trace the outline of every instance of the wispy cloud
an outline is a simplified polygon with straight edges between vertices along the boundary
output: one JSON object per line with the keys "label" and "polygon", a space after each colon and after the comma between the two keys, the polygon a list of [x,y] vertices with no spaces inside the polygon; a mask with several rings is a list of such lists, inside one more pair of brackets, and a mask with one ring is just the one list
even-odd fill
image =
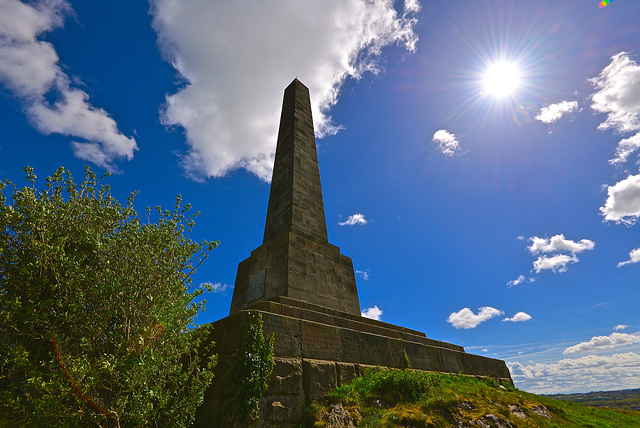
{"label": "wispy cloud", "polygon": [[361,312],[361,316],[367,318],[373,319],[376,320],[380,320],[383,313],[377,306],[373,306],[373,307],[368,308]]}
{"label": "wispy cloud", "polygon": [[627,162],[628,158],[632,154],[640,148],[640,132],[630,137],[622,140],[618,144],[616,151],[616,157],[610,160],[610,164],[614,165],[618,165]]}
{"label": "wispy cloud", "polygon": [[214,293],[225,293],[228,289],[233,288],[233,285],[221,283],[217,283],[211,284],[213,283],[206,283],[211,287],[211,291]]}
{"label": "wispy cloud", "polygon": [[576,345],[566,348],[563,353],[564,355],[592,351],[601,348],[609,349],[615,347],[622,346],[634,343],[640,343],[640,335],[636,334],[618,333],[615,332],[608,336],[596,336],[590,339],[589,341],[580,343]]}
{"label": "wispy cloud", "polygon": [[112,171],[118,170],[113,161],[123,158],[131,161],[137,148],[136,140],[125,136],[119,131],[115,120],[103,109],[94,107],[89,101],[89,95],[71,84],[71,78],[62,70],[54,44],[40,39],[43,35],[63,26],[65,17],[73,13],[71,6],[64,0],[53,0],[34,2],[29,4],[14,0],[0,1],[0,80],[20,100],[29,119],[39,131],[45,134],[55,133],[84,140],[71,142],[75,156]]}
{"label": "wispy cloud", "polygon": [[617,331],[626,329],[629,326],[624,324],[619,324],[614,327],[614,331]]}
{"label": "wispy cloud", "polygon": [[397,11],[392,0],[330,0],[319,2],[315,0],[252,2],[193,0],[186,2],[171,0],[151,0],[151,10],[160,48],[164,56],[178,71],[183,81],[176,93],[167,95],[162,117],[164,124],[184,128],[188,148],[182,159],[182,164],[189,176],[196,178],[223,176],[233,169],[244,168],[266,181],[270,180],[283,89],[296,76],[309,87],[316,131],[319,137],[336,133],[340,128],[329,116],[329,110],[338,100],[342,84],[349,78],[359,79],[367,73],[380,73],[379,59],[384,47],[395,44],[414,52],[417,40],[414,30],[420,5],[414,0],[405,1],[403,10]]}
{"label": "wispy cloud", "polygon": [[503,314],[503,311],[490,307],[481,307],[478,314],[475,314],[470,308],[463,308],[462,310],[450,314],[447,320],[450,323],[457,329],[463,328],[464,329],[469,329],[477,327],[479,324],[492,318]]}
{"label": "wispy cloud", "polygon": [[535,119],[544,123],[553,123],[557,121],[565,115],[574,111],[577,109],[578,105],[577,101],[562,101],[562,102],[546,106],[541,109]]}
{"label": "wispy cloud", "polygon": [[604,217],[604,221],[611,221],[619,224],[634,225],[640,215],[640,174],[637,175],[631,175],[612,186],[608,186],[607,191],[608,197],[604,206],[600,208],[601,213]]}
{"label": "wispy cloud", "polygon": [[357,213],[359,214],[354,214],[348,217],[346,221],[337,223],[341,226],[345,226],[364,225],[368,223],[368,221],[363,214]]}
{"label": "wispy cloud", "polygon": [[629,260],[621,262],[620,261],[617,265],[618,268],[625,265],[630,264],[636,263],[640,262],[640,248],[637,248],[629,252]]}
{"label": "wispy cloud", "polygon": [[513,317],[509,318],[508,317],[503,319],[502,321],[505,322],[523,322],[531,320],[532,318],[530,315],[524,312],[517,312]]}
{"label": "wispy cloud", "polygon": [[523,275],[519,275],[516,279],[507,282],[507,286],[511,287],[516,286],[525,282],[529,282],[530,283],[534,282],[536,278],[534,277],[528,277],[528,278]]}
{"label": "wispy cloud", "polygon": [[437,143],[437,147],[443,154],[448,156],[452,156],[460,152],[460,147],[458,139],[456,135],[449,132],[443,129],[442,129],[435,132],[433,136],[432,140]]}
{"label": "wispy cloud", "polygon": [[368,270],[366,271],[364,271],[356,270],[356,274],[360,276],[365,281],[369,279],[369,274]]}

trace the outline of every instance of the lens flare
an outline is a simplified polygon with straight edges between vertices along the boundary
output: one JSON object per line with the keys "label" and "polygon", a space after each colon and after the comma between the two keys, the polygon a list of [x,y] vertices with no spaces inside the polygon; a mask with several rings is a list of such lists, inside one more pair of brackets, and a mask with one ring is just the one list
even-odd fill
{"label": "lens flare", "polygon": [[520,72],[515,64],[507,62],[496,62],[498,63],[491,64],[485,73],[483,81],[484,85],[484,93],[498,97],[510,96],[520,84]]}
{"label": "lens flare", "polygon": [[610,2],[610,0],[602,0],[599,5],[600,8],[603,8],[607,6]]}

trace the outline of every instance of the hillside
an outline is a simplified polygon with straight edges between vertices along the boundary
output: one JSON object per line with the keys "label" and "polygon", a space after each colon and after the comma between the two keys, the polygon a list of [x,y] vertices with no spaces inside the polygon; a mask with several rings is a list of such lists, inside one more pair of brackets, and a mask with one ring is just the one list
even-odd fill
{"label": "hillside", "polygon": [[608,391],[602,391],[577,394],[565,394],[549,395],[549,397],[559,400],[571,401],[583,404],[592,407],[615,408],[640,411],[640,389],[629,389],[631,390]]}
{"label": "hillside", "polygon": [[421,372],[409,370],[382,370],[354,380],[351,384],[340,387],[331,392],[327,401],[309,406],[306,427],[322,428],[353,427],[363,428],[386,427],[455,427],[464,428],[479,427],[483,428],[556,427],[640,427],[640,412],[628,410],[592,408],[578,403],[553,399],[524,392],[510,386],[500,385],[492,380],[481,380],[463,376]]}

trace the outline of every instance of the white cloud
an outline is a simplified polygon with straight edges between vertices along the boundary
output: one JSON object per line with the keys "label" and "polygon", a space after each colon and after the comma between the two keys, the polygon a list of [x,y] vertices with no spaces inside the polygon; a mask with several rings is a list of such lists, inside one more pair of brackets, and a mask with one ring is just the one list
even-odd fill
{"label": "white cloud", "polygon": [[360,275],[364,281],[369,279],[369,273],[368,271],[364,271],[356,270],[356,274]]}
{"label": "white cloud", "polygon": [[564,101],[554,104],[543,107],[535,118],[535,119],[544,123],[553,123],[559,120],[563,116],[576,110],[578,105],[577,101]]}
{"label": "white cloud", "polygon": [[532,254],[536,255],[540,253],[548,253],[558,251],[567,251],[573,253],[579,253],[587,250],[591,250],[595,247],[595,243],[592,241],[587,239],[583,239],[578,242],[566,239],[562,233],[549,238],[532,237],[528,239],[533,243],[527,248]]}
{"label": "white cloud", "polygon": [[621,140],[618,144],[616,151],[616,158],[609,160],[610,164],[615,165],[625,163],[628,159],[630,155],[640,148],[640,132],[631,137]]}
{"label": "white cloud", "polygon": [[583,352],[592,351],[599,348],[609,349],[609,348],[621,346],[634,343],[640,343],[640,335],[636,334],[618,333],[615,332],[608,336],[596,336],[592,338],[587,342],[583,342],[565,349],[563,353],[565,355]]}
{"label": "white cloud", "polygon": [[455,134],[450,133],[445,130],[439,130],[434,133],[432,140],[437,143],[440,151],[444,154],[448,156],[452,156],[456,154],[460,151],[460,148],[458,140]]}
{"label": "white cloud", "polygon": [[[591,107],[598,112],[607,114],[607,119],[599,125],[599,129],[611,129],[619,133],[627,133],[640,130],[640,68],[634,60],[630,59],[627,53],[622,52],[612,57],[611,63],[603,69],[599,76],[590,80],[598,91],[591,95],[593,103]],[[626,162],[631,154],[640,148],[640,132],[619,142],[616,151],[616,157],[610,160],[611,165],[621,164]]]}
{"label": "white cloud", "polygon": [[507,282],[507,286],[511,287],[514,286],[518,285],[525,282],[525,281],[530,283],[534,282],[536,278],[534,277],[530,277],[528,278],[523,275],[519,275],[516,279]]}
{"label": "white cloud", "polygon": [[629,326],[624,324],[619,324],[614,327],[614,331],[623,330],[627,328]]}
{"label": "white cloud", "polygon": [[457,329],[461,328],[466,329],[474,328],[481,323],[495,317],[503,314],[503,311],[490,307],[481,307],[477,315],[472,312],[469,308],[463,308],[462,310],[450,314],[447,320],[450,323]]}
{"label": "white cloud", "polygon": [[608,186],[607,190],[608,196],[604,206],[599,209],[604,216],[605,221],[612,221],[629,225],[633,225],[637,220],[640,215],[640,174],[636,175],[631,175],[612,186]]}
{"label": "white cloud", "polygon": [[599,129],[611,129],[621,132],[628,132],[640,129],[640,67],[624,51],[613,56],[610,64],[604,68],[598,77],[590,79],[597,91],[591,97],[593,102],[591,106],[595,111],[607,114],[607,119],[599,125]]}
{"label": "white cloud", "polygon": [[511,280],[506,284],[510,287],[518,285],[524,282],[525,282],[526,279],[524,275],[519,275],[515,280]]}
{"label": "white cloud", "polygon": [[631,352],[604,356],[590,355],[575,359],[564,359],[554,363],[540,363],[524,365],[518,362],[509,362],[508,365],[517,387],[530,392],[541,394],[568,393],[618,389],[637,388],[640,375],[640,355]]}
{"label": "white cloud", "polygon": [[176,93],[167,95],[161,118],[166,125],[184,127],[188,149],[181,161],[188,175],[194,178],[223,176],[233,169],[244,168],[266,181],[270,180],[283,90],[296,76],[309,87],[316,133],[320,137],[335,133],[339,129],[328,116],[329,110],[337,101],[341,86],[348,77],[358,79],[367,72],[376,74],[381,70],[378,61],[384,47],[395,44],[414,52],[417,39],[414,30],[419,4],[414,0],[405,1],[403,12],[395,11],[392,0],[329,0],[320,2],[313,0],[256,2],[151,0],[151,12],[161,51],[183,78],[184,84]]}
{"label": "white cloud", "polygon": [[540,271],[545,270],[551,270],[555,273],[559,273],[566,272],[568,268],[568,264],[576,263],[580,260],[574,255],[570,256],[562,254],[558,254],[550,257],[544,256],[540,256],[533,264],[533,268],[536,273],[540,273]]}
{"label": "white cloud", "polygon": [[359,214],[354,214],[348,217],[346,221],[337,223],[341,226],[345,226],[364,225],[368,223],[368,221],[363,214],[357,213]]}
{"label": "white cloud", "polygon": [[[52,44],[38,39],[42,35],[62,26],[66,16],[73,12],[70,5],[64,0],[54,0],[42,1],[26,4],[16,0],[0,1],[0,82],[4,83],[23,104],[29,118],[40,132],[47,134],[55,133],[80,138],[87,141],[72,143],[75,155],[106,169],[115,170],[114,161],[119,158],[131,160],[137,147],[135,139],[124,136],[118,129],[116,122],[102,109],[93,107],[89,102],[89,97],[84,91],[71,87],[70,79],[62,70],[59,64],[59,58]],[[46,97],[54,99],[53,104]]]}
{"label": "white cloud", "polygon": [[368,318],[376,320],[380,320],[381,316],[383,312],[376,306],[375,306],[368,308],[361,312],[361,316],[367,318]]}
{"label": "white cloud", "polygon": [[524,322],[532,319],[532,317],[528,314],[524,312],[518,312],[512,317],[503,319],[503,322]]}
{"label": "white cloud", "polygon": [[[556,273],[566,272],[569,264],[580,262],[575,254],[588,250],[593,250],[595,246],[595,242],[587,239],[583,239],[577,242],[565,238],[563,234],[558,234],[550,238],[530,237],[531,245],[527,247],[530,253],[536,255],[542,253],[557,253],[549,257],[543,255],[537,258],[533,264],[533,269],[537,274],[544,270],[550,270]],[[557,254],[560,252],[568,252],[572,255],[562,254]]]}
{"label": "white cloud", "polygon": [[233,288],[233,285],[221,283],[217,283],[213,284],[211,283],[207,283],[207,285],[211,286],[211,292],[216,293],[225,293],[229,288]]}
{"label": "white cloud", "polygon": [[635,248],[637,249],[632,250],[629,254],[630,259],[626,261],[617,263],[617,267],[625,266],[623,265],[629,264],[636,263],[640,262],[640,248]]}

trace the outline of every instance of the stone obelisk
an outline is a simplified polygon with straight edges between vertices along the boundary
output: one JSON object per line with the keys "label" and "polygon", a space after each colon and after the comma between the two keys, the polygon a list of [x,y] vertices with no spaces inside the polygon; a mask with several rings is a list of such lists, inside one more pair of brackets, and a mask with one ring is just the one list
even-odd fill
{"label": "stone obelisk", "polygon": [[339,248],[328,243],[322,190],[317,155],[309,91],[297,78],[285,90],[263,240],[263,244],[252,252],[250,257],[239,264],[236,279],[230,312],[231,314],[262,301],[277,297],[286,297],[360,316],[360,309],[352,260],[341,254]]}
{"label": "stone obelisk", "polygon": [[504,361],[466,353],[461,346],[427,338],[425,333],[361,316],[352,261],[328,242],[323,200],[308,89],[297,78],[285,89],[263,244],[251,252],[251,256],[239,264],[229,316],[215,322],[210,338],[219,357],[213,382],[196,414],[195,427],[215,427],[225,399],[233,385],[225,383],[225,377],[233,363],[244,330],[253,312],[262,316],[265,335],[274,335],[274,368],[267,391],[260,399],[256,418],[249,427],[282,427],[299,426],[306,406],[325,397],[331,389],[349,382],[366,371],[377,367],[402,368],[492,377],[511,383],[511,376]]}

